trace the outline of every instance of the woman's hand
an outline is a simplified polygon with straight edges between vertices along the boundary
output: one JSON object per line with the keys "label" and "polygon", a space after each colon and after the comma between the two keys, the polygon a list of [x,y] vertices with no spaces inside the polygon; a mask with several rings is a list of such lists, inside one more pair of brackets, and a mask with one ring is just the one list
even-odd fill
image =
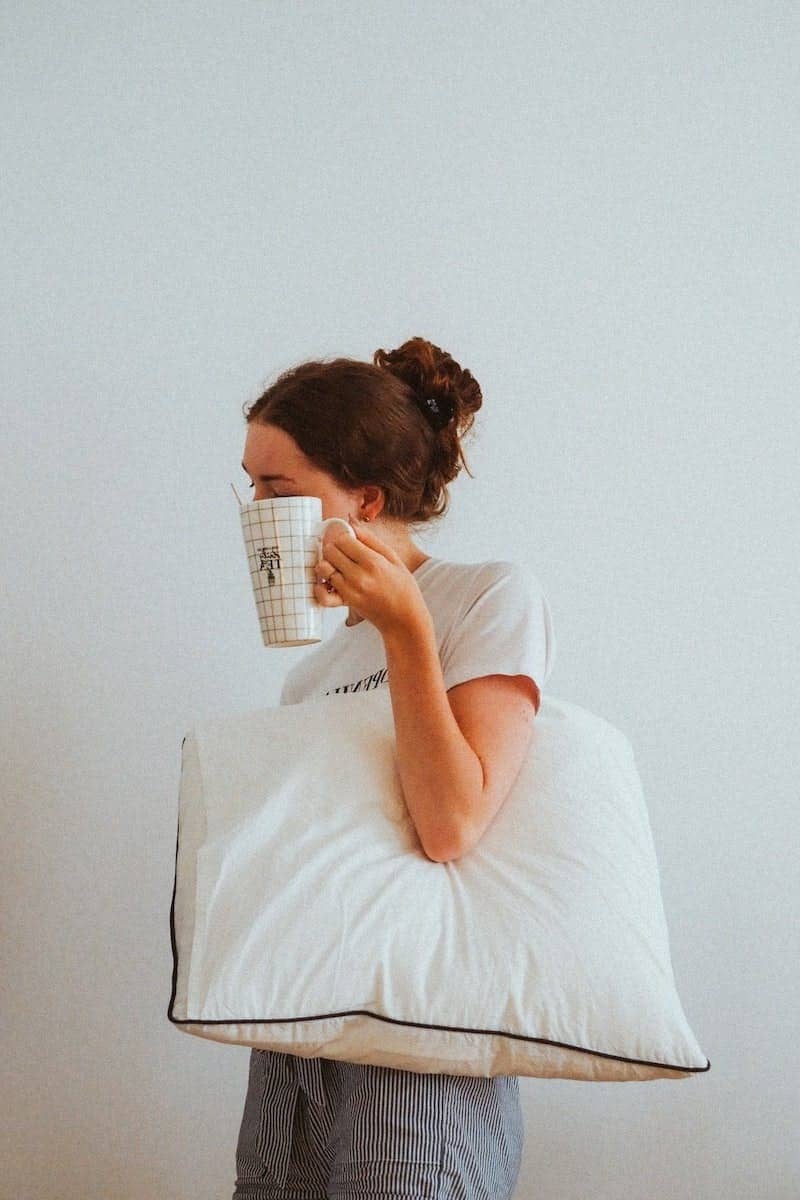
{"label": "woman's hand", "polygon": [[[417,624],[421,619],[430,620],[430,614],[414,577],[394,550],[361,523],[349,518],[356,538],[342,532],[328,534],[323,541],[323,557],[315,567],[315,597],[320,604],[327,607],[347,605],[374,624],[382,635]],[[333,591],[328,591],[324,582],[332,575]]]}

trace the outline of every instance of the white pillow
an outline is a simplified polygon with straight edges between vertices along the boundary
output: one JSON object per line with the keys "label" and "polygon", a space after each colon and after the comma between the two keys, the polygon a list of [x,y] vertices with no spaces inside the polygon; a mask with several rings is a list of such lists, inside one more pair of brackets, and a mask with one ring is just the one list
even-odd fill
{"label": "white pillow", "polygon": [[389,688],[331,696],[200,723],[184,737],[172,912],[173,982],[168,1017],[179,1029],[201,1037],[290,1053],[418,1071],[477,1076],[518,1075],[612,1081],[683,1077],[710,1069],[687,1022],[675,986],[651,829],[630,742],[610,723],[572,703],[543,696],[529,752],[505,803],[476,848],[462,859],[440,864],[426,858],[407,810],[395,764],[394,728]]}

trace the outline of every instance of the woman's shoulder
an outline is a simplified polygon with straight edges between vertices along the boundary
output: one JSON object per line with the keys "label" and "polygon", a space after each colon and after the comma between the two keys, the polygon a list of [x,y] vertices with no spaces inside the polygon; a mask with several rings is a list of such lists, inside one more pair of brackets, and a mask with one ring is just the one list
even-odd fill
{"label": "woman's shoulder", "polygon": [[440,627],[440,633],[443,640],[468,618],[484,614],[491,620],[504,617],[513,619],[516,614],[538,613],[546,599],[539,580],[530,566],[522,561],[506,559],[488,559],[476,561],[439,560],[418,580],[427,604]]}
{"label": "woman's shoulder", "polygon": [[538,587],[539,581],[532,568],[526,563],[518,560],[502,559],[492,559],[473,561],[462,561],[438,559],[431,562],[437,566],[427,574],[432,584],[435,581],[440,586],[457,588],[462,596],[468,591],[479,595],[488,588],[502,584],[509,590],[529,590],[531,586]]}
{"label": "woman's shoulder", "polygon": [[504,559],[491,559],[472,561],[465,561],[435,558],[430,558],[429,561],[432,571],[435,567],[439,575],[448,575],[479,579],[484,578],[499,578],[509,576],[529,574],[531,569],[528,565],[520,561]]}
{"label": "woman's shoulder", "polygon": [[445,618],[441,624],[440,655],[446,689],[470,679],[489,674],[527,674],[541,688],[549,676],[555,653],[555,638],[549,604],[533,568],[525,562],[508,559],[488,559],[477,562],[453,564],[455,571],[442,578],[441,596],[431,596],[433,610],[439,604],[439,614]]}

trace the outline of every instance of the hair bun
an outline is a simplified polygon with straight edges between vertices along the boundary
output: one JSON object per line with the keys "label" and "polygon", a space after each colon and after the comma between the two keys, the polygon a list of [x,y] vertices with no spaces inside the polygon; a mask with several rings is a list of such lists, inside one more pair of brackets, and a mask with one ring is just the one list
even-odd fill
{"label": "hair bun", "polygon": [[410,339],[393,351],[377,350],[373,356],[373,362],[403,380],[411,390],[415,402],[436,431],[442,430],[457,416],[459,425],[472,425],[472,414],[481,407],[482,399],[480,387],[469,371],[462,368],[450,354],[426,339],[418,336]]}

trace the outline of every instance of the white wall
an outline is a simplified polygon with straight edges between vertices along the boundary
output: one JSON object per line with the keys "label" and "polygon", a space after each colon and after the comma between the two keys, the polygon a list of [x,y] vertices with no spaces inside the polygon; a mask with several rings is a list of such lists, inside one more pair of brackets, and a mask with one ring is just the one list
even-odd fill
{"label": "white wall", "polygon": [[285,367],[310,355],[370,355],[418,333],[448,349],[479,378],[486,398],[448,519],[419,543],[431,554],[466,560],[517,556],[534,566],[553,606],[559,651],[549,693],[590,707],[625,730],[635,749],[654,828],[678,990],[712,1071],[688,1081],[619,1085],[523,1079],[527,1136],[519,1196],[533,1200],[796,1197],[800,1189],[795,1122],[798,1101],[796,892],[798,571],[796,474],[798,455],[798,6],[788,3],[586,3],[230,2],[25,3],[3,5],[3,458],[3,720],[2,937],[3,1197],[27,1200],[218,1200],[231,1194],[249,1051],[180,1035],[167,1019],[172,964],[169,933],[181,736],[198,719],[276,703],[284,673],[304,649],[266,650],[260,645],[229,480],[242,482],[243,406]]}

